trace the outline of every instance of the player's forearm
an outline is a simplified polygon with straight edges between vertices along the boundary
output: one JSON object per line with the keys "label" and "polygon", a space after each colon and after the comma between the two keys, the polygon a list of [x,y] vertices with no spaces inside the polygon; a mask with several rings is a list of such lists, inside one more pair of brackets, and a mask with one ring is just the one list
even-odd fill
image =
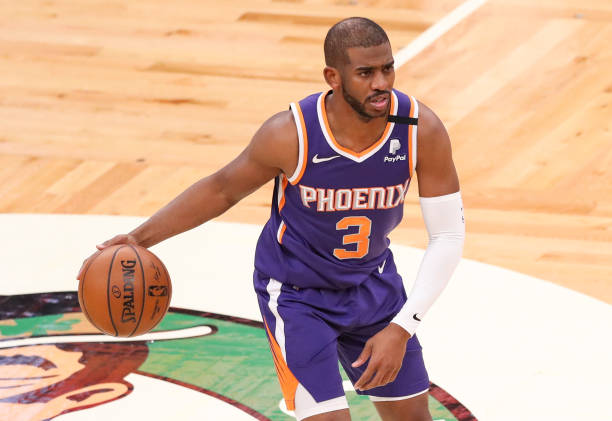
{"label": "player's forearm", "polygon": [[219,216],[236,203],[238,199],[232,198],[225,193],[216,175],[212,175],[198,181],[158,211],[145,222],[130,233],[143,247],[150,247],[166,239],[196,227],[209,220]]}
{"label": "player's forearm", "polygon": [[413,287],[405,304],[393,321],[411,334],[415,332],[421,320],[445,288],[461,258],[465,235],[465,229],[462,204],[460,192],[452,194],[433,198],[421,199],[421,205],[430,240],[421,264]]}

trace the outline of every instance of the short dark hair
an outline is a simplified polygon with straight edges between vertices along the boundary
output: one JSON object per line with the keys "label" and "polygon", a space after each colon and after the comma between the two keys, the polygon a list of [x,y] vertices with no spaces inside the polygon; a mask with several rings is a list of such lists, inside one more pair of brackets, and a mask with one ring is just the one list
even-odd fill
{"label": "short dark hair", "polygon": [[345,64],[349,62],[348,49],[354,47],[371,47],[390,42],[384,30],[376,23],[369,19],[361,17],[351,17],[338,22],[329,29],[324,42],[324,48],[325,62],[327,66],[336,67],[341,64]]}

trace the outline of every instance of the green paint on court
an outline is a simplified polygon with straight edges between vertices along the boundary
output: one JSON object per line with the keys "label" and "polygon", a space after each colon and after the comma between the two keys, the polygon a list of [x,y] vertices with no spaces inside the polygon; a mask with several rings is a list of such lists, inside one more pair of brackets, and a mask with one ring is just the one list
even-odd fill
{"label": "green paint on court", "polygon": [[13,319],[16,325],[0,325],[0,333],[3,337],[44,336],[49,334],[52,332],[63,332],[70,333],[73,325],[80,322],[80,320],[76,318],[73,320],[68,319],[64,320],[60,320],[65,314],[59,314],[57,315],[52,315]]}
{"label": "green paint on court", "polygon": [[[205,318],[177,313],[169,313],[156,330],[185,328],[204,324],[215,325],[219,332],[205,337],[149,343],[150,355],[140,370],[186,382],[221,394],[254,409],[273,420],[289,420],[293,419],[281,411],[278,405],[282,397],[267,339],[263,329],[231,322]],[[347,396],[354,419],[367,421],[380,419],[368,398],[348,391]],[[437,401],[430,396],[430,409],[435,420],[456,421],[452,414]]]}
{"label": "green paint on court", "polygon": [[[204,337],[148,342],[149,352],[148,358],[138,370],[191,384],[217,393],[239,402],[257,411],[274,421],[283,421],[295,419],[280,411],[279,404],[282,397],[267,339],[263,329],[238,323],[171,312],[170,311],[155,330],[175,330],[207,324],[218,328],[218,332]],[[53,315],[14,319],[15,325],[0,325],[0,334],[4,337],[43,336],[55,332],[70,332],[73,325],[81,321],[77,316],[73,321],[68,314]],[[368,398],[352,392],[346,392],[353,420],[372,421],[380,419]],[[456,421],[455,417],[435,399],[430,396],[429,405],[434,421]],[[347,375],[341,370],[344,380]]]}

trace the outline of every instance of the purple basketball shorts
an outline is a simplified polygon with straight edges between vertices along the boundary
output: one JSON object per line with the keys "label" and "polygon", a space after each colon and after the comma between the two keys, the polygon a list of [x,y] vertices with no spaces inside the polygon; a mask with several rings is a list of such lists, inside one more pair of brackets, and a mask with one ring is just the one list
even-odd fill
{"label": "purple basketball shorts", "polygon": [[[382,274],[376,273],[365,282],[355,287],[339,290],[300,288],[272,279],[257,271],[254,275],[254,284],[282,389],[288,409],[294,409],[296,390],[300,384],[317,402],[328,401],[345,395],[338,364],[339,360],[353,385],[367,368],[367,363],[357,368],[350,367],[362,351],[366,341],[386,326],[406,301],[406,295],[401,278],[395,269],[393,262],[387,262],[391,265]],[[414,335],[408,342],[401,370],[394,381],[386,385],[357,393],[368,395],[374,400],[391,400],[423,393],[429,389],[429,379],[425,368],[420,343]]]}

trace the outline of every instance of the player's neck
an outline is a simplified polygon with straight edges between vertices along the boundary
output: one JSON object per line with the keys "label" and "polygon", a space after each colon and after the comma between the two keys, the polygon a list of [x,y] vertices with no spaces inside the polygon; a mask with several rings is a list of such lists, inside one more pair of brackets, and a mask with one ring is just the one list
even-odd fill
{"label": "player's neck", "polygon": [[338,94],[330,94],[325,97],[325,105],[328,122],[333,135],[337,142],[342,146],[358,153],[366,149],[380,139],[387,125],[387,116],[379,117],[370,119],[366,119],[358,113]]}

